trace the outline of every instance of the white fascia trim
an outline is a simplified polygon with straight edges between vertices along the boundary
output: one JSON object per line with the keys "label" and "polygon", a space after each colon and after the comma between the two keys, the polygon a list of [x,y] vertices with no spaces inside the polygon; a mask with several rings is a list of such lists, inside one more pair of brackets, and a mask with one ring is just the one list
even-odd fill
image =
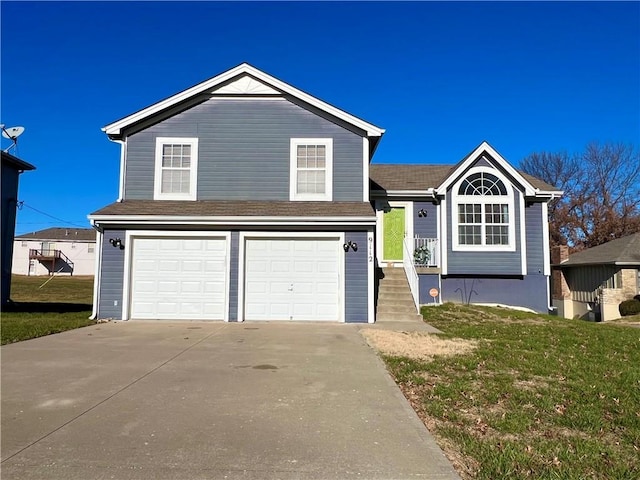
{"label": "white fascia trim", "polygon": [[[154,200],[178,200],[193,201],[197,199],[197,184],[198,162],[198,138],[194,137],[156,137],[155,160],[154,183]],[[172,193],[162,193],[162,160],[163,146],[169,144],[191,145],[190,174],[190,190],[188,194]]]}
{"label": "white fascia trim", "polygon": [[441,275],[447,275],[448,271],[448,245],[447,222],[447,199],[445,196],[440,203],[440,231],[441,245],[440,249],[441,253]]}
{"label": "white fascia trim", "polygon": [[95,273],[93,289],[93,302],[92,313],[89,319],[93,320],[97,318],[98,312],[99,291],[101,279],[101,266],[102,254],[103,234],[100,230],[96,230],[96,240],[95,263]]}
{"label": "white fascia trim", "polygon": [[347,113],[267,74],[246,63],[240,65],[168,98],[152,105],[122,119],[107,125],[101,129],[108,135],[120,135],[123,128],[187,99],[204,92],[241,74],[248,74],[262,81],[271,87],[293,96],[307,103],[367,132],[367,136],[382,136],[384,130]]}
{"label": "white fascia trim", "polygon": [[426,197],[435,198],[435,193],[433,188],[429,188],[425,190],[385,190],[387,191],[379,190],[371,191],[371,197]]}
{"label": "white fascia trim", "polygon": [[374,261],[375,257],[374,248],[374,230],[370,228],[367,232],[367,254],[368,276],[368,323],[375,323],[375,301],[374,294],[375,274]]}
{"label": "white fascia trim", "polygon": [[521,257],[521,271],[523,276],[526,276],[528,274],[527,269],[527,249],[526,245],[527,241],[526,232],[526,220],[525,201],[524,197],[521,192],[519,195],[519,203],[520,233]]}
{"label": "white fascia trim", "polygon": [[370,191],[369,193],[370,185],[370,177],[369,179],[370,171],[370,163],[369,140],[367,137],[363,137],[363,147],[362,156],[363,166],[362,170],[363,184],[363,201],[367,203],[370,199]]}
{"label": "white fascia trim", "polygon": [[126,158],[126,141],[122,140],[115,140],[109,139],[116,143],[120,144],[120,161],[119,184],[119,195],[117,201],[120,202],[124,199],[125,185]]}
{"label": "white fascia trim", "polygon": [[552,199],[562,197],[560,196],[564,195],[564,191],[559,190],[553,191],[547,191],[536,189],[536,197],[544,197],[548,196]]}
{"label": "white fascia trim", "polygon": [[[248,231],[244,232],[239,232],[238,268],[238,301],[237,322],[245,322],[244,316],[245,252],[246,240],[254,238],[288,238],[293,239],[334,238],[338,240],[340,245],[344,243],[344,232],[257,232]],[[339,264],[338,268],[339,274],[339,285],[341,306],[339,310],[341,317],[337,320],[343,323],[346,321],[345,288],[346,284],[345,279],[345,264],[344,255],[338,254]]]}
{"label": "white fascia trim", "polygon": [[439,262],[442,269],[442,257],[443,259],[442,252],[443,248],[442,241],[441,209],[441,206],[444,200],[436,204],[436,229],[437,229],[436,233],[438,241],[439,257]]}
{"label": "white fascia trim", "polygon": [[[290,174],[289,178],[290,190],[290,201],[331,201],[333,190],[333,138],[290,138]],[[297,178],[298,174],[297,159],[297,147],[303,145],[321,145],[325,146],[325,193],[321,194],[301,194],[297,193]]]}
{"label": "white fascia trim", "polygon": [[277,226],[284,225],[308,225],[312,226],[327,225],[375,225],[376,221],[374,217],[319,217],[312,219],[308,217],[209,217],[199,216],[191,217],[159,216],[118,215],[114,216],[88,216],[97,225],[107,225],[127,223],[140,223],[170,225],[269,225]]}
{"label": "white fascia trim", "polygon": [[547,276],[551,276],[550,267],[550,250],[549,245],[550,241],[549,236],[548,203],[543,201],[541,211],[542,209],[542,224],[543,246],[543,274]]}
{"label": "white fascia trim", "polygon": [[383,206],[380,200],[375,200],[376,226],[375,230],[376,234],[376,259],[378,260],[378,264],[382,264],[382,256],[383,222]]}
{"label": "white fascia trim", "polygon": [[525,188],[525,195],[530,196],[535,196],[536,189],[505,159],[485,141],[472,152],[466,159],[436,190],[438,194],[443,195],[459,175],[460,175],[485,152],[495,159],[503,168]]}
{"label": "white fascia trim", "polygon": [[129,310],[131,299],[131,290],[132,260],[134,240],[140,237],[194,237],[225,238],[226,242],[226,272],[225,311],[223,320],[229,322],[230,280],[230,255],[231,233],[228,231],[175,231],[153,230],[128,230],[125,235],[125,247],[123,279],[122,316],[122,320],[129,320]]}

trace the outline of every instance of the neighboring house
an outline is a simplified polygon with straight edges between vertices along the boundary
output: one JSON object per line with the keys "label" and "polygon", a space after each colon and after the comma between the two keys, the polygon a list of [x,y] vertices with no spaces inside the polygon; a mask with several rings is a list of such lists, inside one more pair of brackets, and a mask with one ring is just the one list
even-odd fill
{"label": "neighboring house", "polygon": [[118,200],[88,216],[98,232],[98,272],[94,295],[94,311],[99,318],[138,319],[303,320],[374,323],[379,306],[378,282],[384,274],[377,266],[406,268],[414,298],[411,307],[434,302],[428,291],[437,287],[436,303],[444,300],[511,304],[547,312],[549,267],[546,201],[562,192],[518,172],[485,142],[457,166],[369,165],[384,130],[326,103],[247,64],[241,65],[104,127],[109,139],[121,144],[121,165]]}
{"label": "neighboring house", "polygon": [[19,176],[22,172],[35,169],[34,166],[2,150],[1,157],[1,216],[2,220],[1,231],[1,269],[2,273],[1,282],[1,302],[3,306],[10,298],[12,263],[12,257],[18,197],[18,190]]}
{"label": "neighboring house", "polygon": [[60,275],[64,274],[73,275],[95,275],[95,259],[96,233],[94,229],[88,228],[68,228],[54,227],[27,234],[16,236],[13,251],[13,264],[12,273],[24,275]]}
{"label": "neighboring house", "polygon": [[618,239],[569,255],[567,246],[554,247],[552,251],[553,273],[553,304],[558,310],[559,315],[566,318],[587,318],[604,321],[620,318],[618,307],[621,302],[632,298],[640,292],[640,232]]}

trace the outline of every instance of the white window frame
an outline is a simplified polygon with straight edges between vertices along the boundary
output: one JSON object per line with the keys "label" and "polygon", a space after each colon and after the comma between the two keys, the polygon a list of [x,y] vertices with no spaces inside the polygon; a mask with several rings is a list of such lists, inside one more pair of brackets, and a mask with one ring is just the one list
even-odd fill
{"label": "white window frame", "polygon": [[[498,170],[486,167],[476,167],[467,171],[464,176],[457,181],[453,186],[451,190],[452,200],[452,208],[450,213],[452,220],[452,251],[512,252],[516,250],[515,227],[516,229],[513,186]],[[481,230],[481,238],[482,244],[478,245],[459,244],[459,210],[458,206],[462,204],[478,204],[482,205],[481,212],[482,217]],[[486,227],[485,206],[488,204],[507,204],[508,208],[508,223],[502,224],[508,227],[508,245],[486,245]],[[460,186],[464,180],[474,173],[488,173],[497,177],[505,186],[508,195],[459,195],[458,193]]]}
{"label": "white window frame", "polygon": [[[186,137],[156,137],[155,165],[154,186],[154,200],[197,200],[197,183],[198,161],[198,138]],[[191,145],[190,190],[188,193],[162,193],[162,158],[163,146],[168,144]]]}
{"label": "white window frame", "polygon": [[[332,201],[333,176],[333,138],[291,138],[290,143],[290,201]],[[299,194],[297,191],[297,176],[298,172],[297,165],[297,147],[303,145],[324,145],[326,154],[325,161],[325,193],[321,194]]]}

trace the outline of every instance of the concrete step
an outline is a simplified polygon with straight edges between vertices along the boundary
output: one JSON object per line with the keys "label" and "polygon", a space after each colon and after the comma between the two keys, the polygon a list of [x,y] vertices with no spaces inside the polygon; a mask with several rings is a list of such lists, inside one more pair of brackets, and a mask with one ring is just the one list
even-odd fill
{"label": "concrete step", "polygon": [[398,277],[406,278],[406,274],[404,270],[405,269],[392,269],[388,270],[384,269],[382,273],[381,278],[400,278]]}
{"label": "concrete step", "polygon": [[391,292],[395,293],[408,292],[411,294],[411,290],[409,289],[409,285],[408,283],[404,285],[381,285],[378,287],[378,291],[381,292],[387,292],[391,293]]}
{"label": "concrete step", "polygon": [[406,277],[390,277],[392,278],[386,277],[388,278],[380,278],[379,281],[380,284],[391,283],[403,283],[408,284],[408,281]]}
{"label": "concrete step", "polygon": [[385,322],[418,322],[422,323],[423,319],[421,315],[415,314],[399,314],[387,313],[383,313],[376,316],[376,323]]}
{"label": "concrete step", "polygon": [[385,292],[379,292],[378,297],[378,304],[413,304],[413,296],[409,293]]}
{"label": "concrete step", "polygon": [[377,310],[378,315],[383,314],[417,314],[416,308],[413,304],[407,305],[389,305],[385,304],[381,305],[378,305]]}

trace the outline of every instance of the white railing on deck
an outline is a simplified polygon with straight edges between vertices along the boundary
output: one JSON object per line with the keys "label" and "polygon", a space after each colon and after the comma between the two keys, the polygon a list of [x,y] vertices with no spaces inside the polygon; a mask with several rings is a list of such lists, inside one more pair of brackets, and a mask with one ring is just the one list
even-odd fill
{"label": "white railing on deck", "polygon": [[410,249],[411,257],[415,266],[420,267],[435,267],[439,266],[439,259],[438,238],[421,238],[416,236],[413,240],[413,248]]}
{"label": "white railing on deck", "polygon": [[403,241],[404,252],[403,259],[403,265],[417,312],[419,313],[419,279],[414,264],[414,258],[412,246],[412,239],[405,237]]}

